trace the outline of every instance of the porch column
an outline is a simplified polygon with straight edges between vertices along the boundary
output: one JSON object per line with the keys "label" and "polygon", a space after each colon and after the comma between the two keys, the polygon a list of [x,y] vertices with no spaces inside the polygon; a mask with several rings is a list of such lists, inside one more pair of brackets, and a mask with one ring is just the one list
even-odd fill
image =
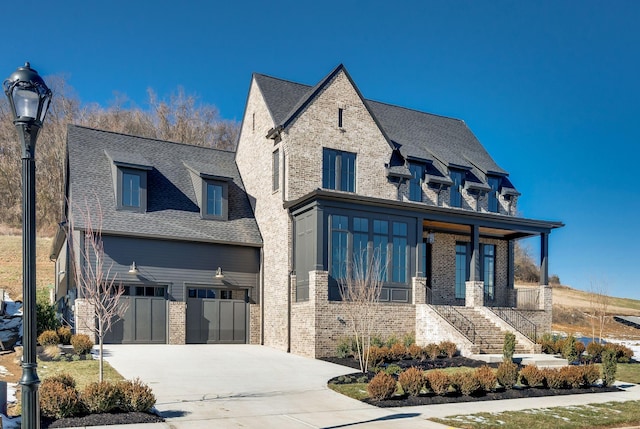
{"label": "porch column", "polygon": [[424,242],[423,233],[423,218],[417,218],[416,221],[417,224],[416,229],[416,257],[415,261],[416,265],[415,274],[416,277],[425,277],[426,275],[424,268],[424,264],[426,251]]}
{"label": "porch column", "polygon": [[548,285],[548,241],[549,233],[542,233],[540,236],[541,241],[540,248],[541,253],[540,258],[540,276],[539,285]]}
{"label": "porch column", "polygon": [[517,307],[517,297],[514,285],[515,269],[515,240],[508,240],[507,265],[507,299],[508,301],[507,306],[512,307]]}
{"label": "porch column", "polygon": [[480,262],[479,227],[478,225],[471,225],[471,246],[470,271],[469,280],[465,284],[466,288],[465,297],[465,306],[469,307],[484,306],[484,284],[481,280]]}

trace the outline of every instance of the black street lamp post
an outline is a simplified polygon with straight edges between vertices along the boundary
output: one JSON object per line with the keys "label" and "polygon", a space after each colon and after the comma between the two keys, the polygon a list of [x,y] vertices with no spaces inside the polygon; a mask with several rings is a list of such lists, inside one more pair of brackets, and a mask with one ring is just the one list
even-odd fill
{"label": "black street lamp post", "polygon": [[23,229],[23,349],[21,386],[22,428],[40,429],[40,416],[38,394],[39,380],[36,370],[36,332],[36,242],[35,197],[36,193],[35,172],[35,149],[38,136],[48,109],[52,94],[41,77],[26,63],[24,67],[20,67],[8,78],[3,82],[4,90],[9,100],[14,120],[22,146]]}

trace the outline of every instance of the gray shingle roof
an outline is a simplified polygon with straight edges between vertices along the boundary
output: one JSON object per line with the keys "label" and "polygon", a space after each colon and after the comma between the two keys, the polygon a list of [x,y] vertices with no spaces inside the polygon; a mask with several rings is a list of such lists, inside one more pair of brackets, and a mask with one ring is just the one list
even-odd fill
{"label": "gray shingle roof", "polygon": [[[384,133],[405,158],[414,158],[433,161],[434,167],[446,174],[448,167],[462,166],[468,168],[475,176],[484,178],[486,174],[508,175],[507,171],[498,166],[471,131],[462,120],[440,116],[384,103],[368,100],[363,100],[367,106]],[[295,115],[300,110],[301,104],[311,100],[313,93],[318,92],[318,85],[312,86],[296,83],[256,73],[254,77],[263,95],[276,127],[287,123],[291,115]],[[320,82],[326,82],[326,78]],[[335,73],[336,69],[329,76]]]}
{"label": "gray shingle roof", "polygon": [[[248,245],[262,245],[262,240],[232,152],[144,138],[70,125],[67,134],[69,165],[69,192],[73,203],[84,205],[85,199],[96,211],[99,203],[103,216],[102,231],[127,235],[155,236],[178,239],[226,243],[244,243]],[[112,161],[109,156],[118,157],[117,162],[141,163],[153,167],[147,173],[147,213],[140,213],[116,209],[112,172]],[[229,182],[228,221],[206,220],[201,218],[193,183],[185,163],[202,169],[206,172],[233,179]],[[82,218],[74,217],[75,225],[80,228],[85,227]]]}

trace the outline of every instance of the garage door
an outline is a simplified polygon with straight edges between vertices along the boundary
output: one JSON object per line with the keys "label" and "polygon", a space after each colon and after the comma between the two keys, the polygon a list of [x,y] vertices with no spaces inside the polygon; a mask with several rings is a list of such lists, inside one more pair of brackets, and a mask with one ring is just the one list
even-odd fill
{"label": "garage door", "polygon": [[106,334],[104,342],[107,344],[123,344],[127,343],[148,344],[166,344],[167,318],[167,300],[163,297],[135,296],[128,296],[120,298],[129,305],[123,318],[115,322],[112,326],[111,331]]}
{"label": "garage door", "polygon": [[243,344],[247,342],[248,322],[249,313],[247,304],[244,299],[219,299],[218,297],[227,295],[223,291],[202,289],[195,290],[191,289],[187,301],[187,322],[186,343],[193,343],[213,344],[220,343],[234,343]]}

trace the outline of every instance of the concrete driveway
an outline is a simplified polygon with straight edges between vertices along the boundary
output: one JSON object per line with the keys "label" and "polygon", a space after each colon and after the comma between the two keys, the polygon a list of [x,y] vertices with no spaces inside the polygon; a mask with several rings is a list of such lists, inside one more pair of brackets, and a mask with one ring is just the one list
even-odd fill
{"label": "concrete driveway", "polygon": [[428,421],[418,412],[377,408],[335,393],[326,387],[327,379],[339,375],[354,372],[353,369],[313,359],[304,358],[262,346],[240,345],[105,345],[105,355],[108,362],[126,378],[138,377],[152,388],[157,398],[156,407],[167,420],[164,424],[144,426],[163,428],[258,428],[262,429],[371,427],[376,428],[444,428],[444,426]]}

